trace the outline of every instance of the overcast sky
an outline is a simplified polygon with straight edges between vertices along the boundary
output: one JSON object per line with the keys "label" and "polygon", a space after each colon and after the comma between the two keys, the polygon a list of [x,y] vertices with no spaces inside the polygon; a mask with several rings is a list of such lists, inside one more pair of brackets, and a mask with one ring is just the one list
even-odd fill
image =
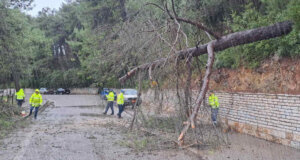
{"label": "overcast sky", "polygon": [[39,11],[43,10],[41,9],[47,7],[48,7],[52,9],[54,9],[54,8],[58,10],[59,9],[61,5],[64,0],[34,0],[33,5],[34,8],[31,10],[26,12],[29,14],[33,16],[37,16]]}

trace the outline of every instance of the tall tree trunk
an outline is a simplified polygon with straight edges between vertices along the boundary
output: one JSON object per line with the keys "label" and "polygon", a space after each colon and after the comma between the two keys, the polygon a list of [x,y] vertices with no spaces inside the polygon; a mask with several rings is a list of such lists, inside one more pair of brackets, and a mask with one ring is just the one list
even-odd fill
{"label": "tall tree trunk", "polygon": [[16,91],[18,91],[20,88],[20,81],[19,83],[20,79],[20,74],[16,71],[14,70],[16,69],[13,69],[12,74],[13,79]]}
{"label": "tall tree trunk", "polygon": [[120,2],[121,16],[123,21],[125,22],[127,19],[127,15],[125,3],[125,0],[119,0]]}

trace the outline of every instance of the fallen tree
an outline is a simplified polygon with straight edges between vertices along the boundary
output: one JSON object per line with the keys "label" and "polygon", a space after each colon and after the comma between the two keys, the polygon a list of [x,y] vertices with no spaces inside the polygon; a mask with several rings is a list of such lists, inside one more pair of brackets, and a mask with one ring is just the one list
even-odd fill
{"label": "fallen tree", "polygon": [[[280,22],[269,26],[243,31],[232,33],[222,37],[214,42],[214,51],[216,52],[224,50],[235,46],[252,43],[258,41],[265,40],[286,35],[292,31],[293,22],[289,21],[283,21],[285,22]],[[149,63],[146,63],[132,69],[125,75],[118,80],[122,83],[125,82],[127,79],[135,75],[138,70],[149,70],[149,68],[153,69],[164,65],[167,60],[178,59],[184,59],[190,55],[194,57],[202,55],[207,53],[207,47],[209,43],[203,45],[190,48],[176,52],[176,53],[168,58],[162,58]]]}
{"label": "fallen tree", "polygon": [[195,127],[195,120],[203,100],[209,87],[209,81],[214,60],[214,51],[221,51],[231,47],[255,42],[282,36],[287,34],[291,32],[293,24],[291,21],[286,21],[284,22],[280,22],[270,26],[233,33],[216,40],[212,40],[208,43],[204,45],[191,48],[184,50],[179,51],[169,58],[165,58],[159,59],[151,63],[147,63],[137,67],[128,72],[127,74],[119,79],[121,82],[125,82],[129,78],[136,74],[136,72],[144,70],[149,71],[149,75],[150,79],[152,78],[151,73],[155,66],[157,68],[165,65],[168,60],[176,60],[184,59],[190,57],[195,57],[204,54],[208,53],[208,59],[206,67],[206,71],[201,90],[197,97],[196,103],[193,107],[192,113],[189,117],[188,121],[185,125],[180,134],[178,138],[178,144],[181,146],[184,142],[184,137],[190,127],[194,129]]}

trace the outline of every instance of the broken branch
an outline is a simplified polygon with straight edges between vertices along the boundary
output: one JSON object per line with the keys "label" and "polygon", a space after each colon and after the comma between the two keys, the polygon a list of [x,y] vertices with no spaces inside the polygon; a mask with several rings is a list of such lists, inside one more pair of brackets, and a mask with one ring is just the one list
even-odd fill
{"label": "broken branch", "polygon": [[198,96],[196,102],[194,109],[190,117],[188,122],[184,128],[183,129],[178,139],[179,143],[179,144],[183,144],[183,142],[184,136],[190,127],[193,128],[195,128],[195,124],[194,122],[201,105],[201,104],[208,89],[209,81],[212,70],[212,68],[214,61],[214,53],[213,49],[214,43],[217,41],[213,41],[209,43],[207,48],[208,52],[207,68],[206,71],[202,86],[201,91]]}

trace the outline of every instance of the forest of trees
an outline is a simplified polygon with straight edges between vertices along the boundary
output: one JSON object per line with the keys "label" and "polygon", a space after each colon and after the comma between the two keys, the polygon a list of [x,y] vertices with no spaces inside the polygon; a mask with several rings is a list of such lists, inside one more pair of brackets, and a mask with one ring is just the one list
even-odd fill
{"label": "forest of trees", "polygon": [[[169,6],[176,16],[192,20],[208,27],[211,31],[220,35],[224,35],[235,32],[269,25],[287,20],[291,20],[294,24],[292,32],[285,36],[231,48],[218,53],[216,57],[215,68],[236,68],[242,65],[247,67],[254,68],[259,66],[261,62],[275,55],[281,57],[300,58],[300,0],[174,0],[174,6],[171,0],[67,0],[58,11],[45,8],[35,17],[27,16],[24,11],[30,9],[32,0],[1,0],[0,5],[0,88],[13,87],[46,87],[50,88],[61,87],[87,87],[91,86],[98,87],[121,87],[118,79],[134,67],[146,62],[150,62],[159,58],[166,57],[172,52],[170,45],[174,46],[174,50],[181,50],[188,47],[193,47],[210,41],[205,32],[190,24],[175,21],[160,7]],[[203,56],[199,60],[205,62],[207,57]],[[128,85],[135,85],[128,81]],[[201,63],[204,68],[205,63]]]}

